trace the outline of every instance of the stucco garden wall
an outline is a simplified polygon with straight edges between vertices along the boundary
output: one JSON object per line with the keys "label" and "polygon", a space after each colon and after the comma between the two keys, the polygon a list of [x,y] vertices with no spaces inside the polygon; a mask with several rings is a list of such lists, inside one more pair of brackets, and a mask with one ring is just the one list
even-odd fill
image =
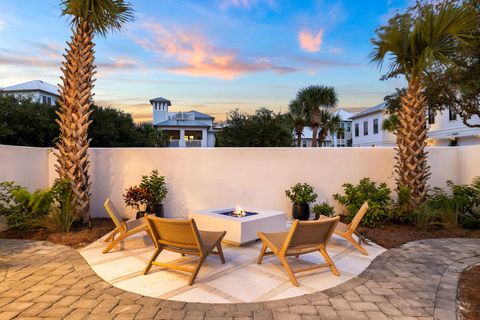
{"label": "stucco garden wall", "polygon": [[[346,182],[355,183],[364,176],[379,182],[385,181],[393,188],[394,149],[386,147],[362,148],[232,148],[179,149],[157,148],[90,148],[91,159],[92,193],[91,207],[93,216],[105,216],[103,201],[109,196],[118,208],[123,208],[122,194],[125,188],[139,183],[142,174],[147,174],[153,169],[157,169],[166,176],[169,192],[165,203],[167,216],[186,216],[189,210],[236,205],[249,206],[289,211],[290,205],[284,194],[285,189],[297,182],[308,182],[314,186],[319,196],[318,201],[327,200],[334,205],[331,195],[342,190],[341,185]],[[13,180],[32,189],[45,187],[53,182],[56,176],[54,168],[55,156],[47,149],[4,146],[0,146],[0,181]],[[467,146],[465,147],[445,147],[429,148],[429,162],[432,168],[431,185],[442,187],[447,179],[460,183],[470,182],[473,177],[480,174],[480,146]],[[133,216],[133,211],[127,210],[126,215]]]}

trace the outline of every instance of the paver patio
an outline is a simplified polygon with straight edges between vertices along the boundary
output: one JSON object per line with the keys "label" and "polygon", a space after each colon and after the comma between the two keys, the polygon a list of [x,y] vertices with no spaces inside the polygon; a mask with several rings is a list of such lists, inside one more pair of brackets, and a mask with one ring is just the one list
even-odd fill
{"label": "paver patio", "polygon": [[289,299],[257,303],[223,304],[208,304],[179,302],[147,297],[116,288],[99,278],[77,251],[67,247],[41,241],[15,240],[0,239],[0,319],[30,319],[39,318],[64,319],[255,319],[456,319],[457,282],[460,272],[470,265],[480,263],[480,239],[439,239],[411,242],[399,248],[389,250],[377,257],[362,274],[336,287],[319,292]]}

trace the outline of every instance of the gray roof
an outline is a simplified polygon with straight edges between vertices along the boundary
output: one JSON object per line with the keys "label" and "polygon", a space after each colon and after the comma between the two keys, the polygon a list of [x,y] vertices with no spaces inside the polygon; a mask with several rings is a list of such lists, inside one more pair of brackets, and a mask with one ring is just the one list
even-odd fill
{"label": "gray roof", "polygon": [[195,117],[195,119],[213,119],[215,118],[211,116],[207,114],[206,114],[193,110],[192,110],[187,113],[194,113]]}
{"label": "gray roof", "polygon": [[151,104],[153,102],[158,102],[167,103],[168,106],[171,106],[171,101],[161,97],[158,97],[156,98],[149,100]]}
{"label": "gray roof", "polygon": [[155,126],[162,127],[205,127],[210,128],[211,124],[204,121],[192,120],[181,120],[171,119],[169,120],[168,120],[156,123]]}
{"label": "gray roof", "polygon": [[382,103],[375,106],[362,111],[350,117],[350,119],[354,119],[359,118],[363,116],[371,114],[385,109],[386,107],[386,106],[385,102]]}
{"label": "gray roof", "polygon": [[59,96],[58,89],[59,88],[55,86],[40,80],[32,80],[34,81],[30,81],[23,83],[3,88],[1,91],[6,92],[18,92],[37,91],[41,91],[52,94],[52,95]]}

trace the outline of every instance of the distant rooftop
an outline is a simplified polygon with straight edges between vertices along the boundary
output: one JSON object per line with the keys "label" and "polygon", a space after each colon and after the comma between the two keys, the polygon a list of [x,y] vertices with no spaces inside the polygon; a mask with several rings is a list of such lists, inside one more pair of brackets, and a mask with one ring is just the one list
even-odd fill
{"label": "distant rooftop", "polygon": [[52,94],[57,96],[59,95],[58,91],[58,87],[55,86],[45,82],[41,80],[32,80],[34,81],[30,81],[23,83],[3,88],[1,91],[6,92],[30,91],[41,91]]}
{"label": "distant rooftop", "polygon": [[164,127],[205,127],[210,128],[212,124],[203,121],[197,120],[184,120],[174,119],[170,119],[168,120],[156,123],[155,126]]}
{"label": "distant rooftop", "polygon": [[150,100],[149,99],[150,103],[155,102],[167,103],[168,106],[171,106],[171,101],[162,97],[159,97],[155,98]]}
{"label": "distant rooftop", "polygon": [[359,118],[363,116],[377,112],[385,109],[386,107],[385,101],[375,106],[362,111],[350,117],[350,119],[354,119]]}
{"label": "distant rooftop", "polygon": [[194,113],[195,117],[195,119],[213,119],[215,118],[211,116],[207,114],[206,114],[193,110],[192,110],[187,113]]}

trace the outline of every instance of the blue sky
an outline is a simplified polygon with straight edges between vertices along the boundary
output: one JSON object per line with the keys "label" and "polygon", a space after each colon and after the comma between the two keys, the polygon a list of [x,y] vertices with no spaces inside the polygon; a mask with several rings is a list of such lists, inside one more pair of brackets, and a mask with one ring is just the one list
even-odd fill
{"label": "blue sky", "polygon": [[[380,81],[381,71],[369,62],[368,55],[371,50],[370,38],[374,37],[374,30],[397,10],[405,8],[411,0],[334,1],[280,0],[131,0],[135,13],[135,21],[126,25],[126,31],[113,33],[104,38],[96,37],[96,59],[98,75],[95,90],[95,100],[98,105],[118,107],[133,114],[137,121],[151,120],[151,112],[148,99],[160,96],[172,100],[172,111],[193,109],[211,114],[221,121],[227,111],[237,108],[249,113],[262,106],[275,110],[286,110],[289,102],[300,88],[314,83],[335,86],[339,96],[339,106],[356,111],[382,102],[384,96],[403,84],[401,79]],[[59,83],[60,65],[66,41],[70,38],[68,19],[60,16],[59,1],[45,0],[0,0],[0,87],[36,79],[44,80],[53,84]]]}

